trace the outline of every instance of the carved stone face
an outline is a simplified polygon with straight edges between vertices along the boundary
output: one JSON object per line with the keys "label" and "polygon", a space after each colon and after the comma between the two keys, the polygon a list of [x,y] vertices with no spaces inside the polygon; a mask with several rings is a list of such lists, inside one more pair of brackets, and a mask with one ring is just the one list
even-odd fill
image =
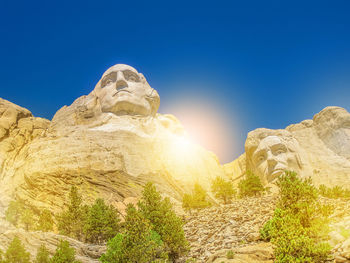
{"label": "carved stone face", "polygon": [[144,116],[153,115],[157,112],[159,105],[159,96],[156,90],[152,89],[142,74],[137,72],[133,67],[121,64],[117,64],[106,71],[97,85],[95,89],[95,93],[100,100],[102,112],[110,112],[119,115],[142,115]]}
{"label": "carved stone face", "polygon": [[315,124],[317,134],[327,147],[337,154],[346,158],[350,160],[350,113],[343,108],[337,107],[328,107],[324,109],[314,117],[314,126]]}
{"label": "carved stone face", "polygon": [[299,173],[301,169],[301,163],[299,154],[297,150],[299,148],[296,140],[289,138],[288,139],[281,136],[274,135],[270,135],[260,139],[252,150],[251,148],[247,157],[249,161],[248,163],[249,165],[248,169],[252,171],[259,176],[263,184],[267,184],[271,182],[281,175],[285,170],[289,170],[294,171]]}

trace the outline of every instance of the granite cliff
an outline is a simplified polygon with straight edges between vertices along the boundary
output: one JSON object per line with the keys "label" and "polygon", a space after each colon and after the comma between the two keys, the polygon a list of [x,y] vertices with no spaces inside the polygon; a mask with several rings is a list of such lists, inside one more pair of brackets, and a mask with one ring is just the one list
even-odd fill
{"label": "granite cliff", "polygon": [[[97,262],[98,257],[105,251],[105,246],[90,245],[53,233],[34,231],[29,232],[5,222],[5,211],[11,200],[21,200],[35,212],[46,207],[55,213],[63,210],[68,192],[72,185],[78,186],[85,202],[90,204],[97,198],[102,198],[123,212],[127,204],[136,202],[146,181],[153,181],[164,196],[169,196],[175,204],[180,204],[183,194],[191,189],[194,182],[198,182],[209,190],[211,180],[217,176],[228,177],[237,182],[250,170],[259,176],[265,185],[272,183],[286,169],[297,171],[302,177],[311,176],[316,184],[324,184],[328,187],[338,185],[345,187],[350,185],[350,115],[345,109],[338,107],[327,107],[312,118],[279,130],[261,128],[250,132],[245,143],[245,153],[233,162],[222,166],[214,154],[188,140],[183,126],[173,115],[157,113],[160,101],[157,91],[151,88],[143,75],[130,66],[119,64],[107,69],[90,94],[77,98],[73,103],[58,110],[51,121],[33,116],[30,111],[0,98],[0,249],[5,250],[14,236],[19,236],[33,256],[40,244],[45,243],[52,254],[61,238],[67,239],[77,252],[78,259],[84,262]],[[233,249],[238,255],[234,262],[273,262],[271,245],[259,242],[259,229],[272,215],[276,197],[272,196],[235,201],[231,204],[209,208],[190,214],[183,213],[186,235],[191,244],[191,256],[203,262],[222,262],[228,250]],[[343,201],[334,215],[338,220],[335,224],[332,239],[338,261],[349,259],[349,239],[339,237],[341,230],[348,229],[349,207],[347,202]],[[345,213],[338,216],[340,210]]]}
{"label": "granite cliff", "polygon": [[305,120],[300,123],[289,125],[286,129],[276,130],[261,128],[249,132],[245,144],[245,153],[231,163],[224,165],[225,172],[232,178],[237,181],[249,170],[260,176],[261,180],[266,184],[272,182],[286,169],[297,171],[303,177],[311,177],[316,185],[324,184],[328,187],[338,186],[349,187],[350,183],[350,113],[343,108],[339,107],[327,107],[314,116],[312,120]]}
{"label": "granite cliff", "polygon": [[72,105],[62,107],[55,115],[51,121],[34,117],[29,111],[3,99],[0,100],[0,163],[3,206],[11,199],[17,199],[25,201],[27,205],[38,208],[46,207],[52,210],[62,210],[66,194],[72,185],[78,186],[85,200],[91,202],[100,197],[122,209],[130,198],[138,196],[145,182],[153,181],[164,194],[170,196],[174,202],[180,201],[184,191],[189,189],[196,180],[208,189],[211,179],[218,175],[224,175],[223,169],[214,154],[187,140],[185,131],[177,119],[171,115],[164,115],[157,113],[159,105],[159,94],[150,87],[143,75],[130,66],[118,64],[106,71],[92,92],[75,100]]}

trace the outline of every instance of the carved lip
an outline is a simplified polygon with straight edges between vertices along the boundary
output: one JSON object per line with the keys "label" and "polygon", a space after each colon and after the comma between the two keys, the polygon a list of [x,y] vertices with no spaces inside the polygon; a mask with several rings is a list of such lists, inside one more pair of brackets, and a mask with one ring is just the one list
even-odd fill
{"label": "carved lip", "polygon": [[122,92],[131,93],[131,92],[125,89],[121,89],[117,91],[113,96],[113,97],[117,95],[118,93]]}
{"label": "carved lip", "polygon": [[272,176],[283,173],[285,170],[286,169],[278,168],[274,170],[269,174]]}

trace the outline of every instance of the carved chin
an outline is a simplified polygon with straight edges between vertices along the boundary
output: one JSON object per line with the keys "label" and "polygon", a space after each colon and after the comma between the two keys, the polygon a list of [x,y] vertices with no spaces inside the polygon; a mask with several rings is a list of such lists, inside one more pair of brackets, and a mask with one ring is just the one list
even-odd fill
{"label": "carved chin", "polygon": [[143,103],[134,103],[127,100],[123,101],[119,101],[117,102],[112,106],[103,108],[102,111],[106,112],[110,112],[115,114],[118,115],[141,115],[146,116],[151,114],[149,104],[147,103],[141,104]]}

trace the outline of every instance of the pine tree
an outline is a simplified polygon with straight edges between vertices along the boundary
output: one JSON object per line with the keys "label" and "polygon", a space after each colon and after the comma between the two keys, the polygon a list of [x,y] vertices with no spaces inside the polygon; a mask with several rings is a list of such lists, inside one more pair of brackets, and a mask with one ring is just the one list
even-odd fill
{"label": "pine tree", "polygon": [[162,254],[162,242],[158,234],[152,231],[150,223],[133,205],[129,204],[127,208],[127,215],[125,219],[125,234],[119,234],[108,242],[106,253],[101,256],[100,261],[103,263],[122,263],[126,262],[131,263],[142,263],[155,262],[156,258],[161,258],[165,259],[166,255]]}
{"label": "pine tree", "polygon": [[215,194],[215,197],[223,200],[226,205],[228,201],[232,199],[236,192],[231,181],[226,181],[221,177],[217,176],[212,182],[211,188],[213,193]]}
{"label": "pine tree", "polygon": [[118,232],[120,219],[119,219],[117,210],[112,206],[107,206],[103,199],[96,199],[95,203],[90,207],[87,216],[86,221],[84,227],[84,231],[86,239],[89,242],[101,244],[103,242],[115,236]]}
{"label": "pine tree", "polygon": [[183,197],[182,206],[184,209],[189,210],[192,208],[204,208],[210,206],[211,204],[207,199],[207,194],[205,190],[199,183],[195,183],[194,186],[194,190],[193,188],[192,194],[185,194]]}
{"label": "pine tree", "polygon": [[5,262],[8,263],[29,263],[30,261],[30,256],[29,252],[27,252],[22,244],[21,240],[20,240],[16,235],[10,244],[5,254]]}
{"label": "pine tree", "polygon": [[37,252],[36,258],[34,262],[35,263],[49,263],[50,261],[49,255],[50,256],[49,252],[44,244],[42,244],[39,248]]}
{"label": "pine tree", "polygon": [[61,240],[57,248],[56,247],[56,251],[52,258],[51,257],[50,263],[80,263],[80,261],[77,261],[75,258],[75,252],[74,248],[70,247],[70,246],[68,241]]}
{"label": "pine tree", "polygon": [[28,231],[33,228],[32,227],[34,224],[34,215],[31,209],[28,208],[24,210],[21,216],[21,222],[25,225],[26,231]]}
{"label": "pine tree", "polygon": [[266,190],[263,186],[259,177],[249,171],[247,171],[246,176],[243,180],[240,181],[238,185],[239,191],[239,195],[241,198],[244,197],[248,197],[260,195]]}
{"label": "pine tree", "polygon": [[51,231],[53,230],[53,226],[54,222],[53,219],[52,214],[49,210],[45,209],[41,212],[38,222],[37,229],[46,232]]}
{"label": "pine tree", "polygon": [[17,227],[19,222],[19,220],[23,211],[23,204],[19,201],[11,201],[5,213],[6,219],[8,221]]}
{"label": "pine tree", "polygon": [[59,232],[64,235],[70,236],[79,240],[82,240],[83,236],[83,230],[84,222],[86,217],[86,213],[87,207],[82,205],[82,198],[75,186],[72,186],[69,195],[69,200],[68,209],[59,215],[57,219]]}
{"label": "pine tree", "polygon": [[153,184],[149,182],[144,188],[142,197],[138,204],[140,211],[150,222],[154,231],[159,234],[171,259],[173,260],[184,254],[188,249],[188,243],[185,237],[183,227],[183,223],[181,219],[176,215],[174,211],[173,206],[168,198],[163,199]]}

